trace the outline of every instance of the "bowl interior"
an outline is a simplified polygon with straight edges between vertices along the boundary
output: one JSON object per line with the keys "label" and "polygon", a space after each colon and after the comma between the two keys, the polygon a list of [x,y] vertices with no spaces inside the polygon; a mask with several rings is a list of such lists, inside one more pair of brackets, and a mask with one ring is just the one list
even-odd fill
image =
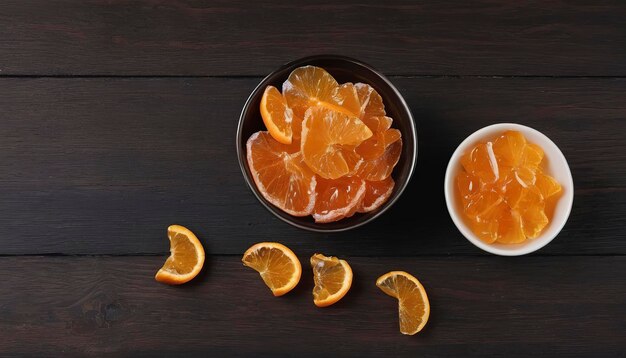
{"label": "bowl interior", "polygon": [[[461,143],[452,156],[446,172],[445,181],[445,195],[449,212],[456,226],[467,239],[475,245],[484,250],[498,255],[513,256],[526,254],[537,250],[549,243],[561,231],[569,216],[573,202],[574,187],[570,170],[566,160],[559,148],[546,136],[537,130],[522,125],[509,123],[502,123],[486,127],[474,133]],[[460,157],[481,141],[491,140],[506,130],[515,130],[521,132],[526,137],[528,141],[536,144],[543,148],[545,154],[542,164],[546,173],[556,179],[561,185],[563,190],[551,216],[547,213],[551,219],[548,225],[537,238],[525,241],[524,243],[507,245],[498,243],[488,244],[479,239],[472,231],[465,220],[459,198],[456,182],[456,177],[462,168],[460,162]]]}
{"label": "bowl interior", "polygon": [[[414,169],[417,152],[417,140],[414,122],[408,106],[393,85],[382,75],[367,65],[346,57],[336,56],[315,56],[294,61],[278,69],[263,79],[251,94],[242,111],[237,134],[237,149],[240,165],[246,180],[253,192],[265,207],[282,220],[298,227],[310,230],[327,232],[347,230],[365,224],[381,214],[396,201],[406,186]],[[275,207],[263,198],[254,184],[246,158],[246,140],[255,132],[265,130],[259,109],[261,97],[266,86],[272,85],[281,90],[284,82],[293,69],[306,65],[312,65],[321,67],[328,71],[339,83],[352,82],[362,82],[371,85],[383,98],[387,115],[394,119],[392,127],[399,129],[402,133],[403,147],[401,157],[392,174],[396,183],[393,193],[387,202],[377,210],[364,214],[356,214],[352,217],[331,223],[317,225],[311,217],[295,217],[288,214]]]}

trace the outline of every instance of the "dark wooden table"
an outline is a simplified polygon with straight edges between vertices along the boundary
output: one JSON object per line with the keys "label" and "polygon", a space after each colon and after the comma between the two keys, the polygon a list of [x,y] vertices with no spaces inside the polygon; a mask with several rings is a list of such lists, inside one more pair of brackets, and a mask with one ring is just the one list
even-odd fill
{"label": "dark wooden table", "polygon": [[[623,1],[430,1],[254,2],[243,1],[5,0],[0,3],[0,270],[0,355],[105,355],[320,356],[617,356],[626,354],[626,6]],[[377,66],[402,91],[417,120],[420,150],[417,173],[395,208],[373,223],[350,232],[325,235],[300,231],[276,219],[259,204],[243,181],[235,154],[235,130],[241,106],[260,78],[287,61],[321,52],[347,55]],[[488,124],[510,121],[532,126],[554,139],[570,162],[576,187],[573,211],[566,227],[552,244],[529,256],[510,258],[491,256],[470,245],[455,228],[445,208],[442,185],[446,162],[455,148],[468,134]],[[282,298],[273,298],[255,273],[240,264],[241,253],[254,242],[275,240],[290,246],[305,264],[315,251],[347,258],[356,272],[353,288],[343,301],[327,309],[314,308],[311,297],[312,279],[307,266],[299,287]],[[398,333],[396,302],[375,288],[375,277],[392,269],[408,270],[422,281],[432,301],[431,321],[423,332],[409,338]],[[209,254],[202,275],[184,287],[167,287],[152,278],[168,254],[166,227],[177,222],[195,231]]]}

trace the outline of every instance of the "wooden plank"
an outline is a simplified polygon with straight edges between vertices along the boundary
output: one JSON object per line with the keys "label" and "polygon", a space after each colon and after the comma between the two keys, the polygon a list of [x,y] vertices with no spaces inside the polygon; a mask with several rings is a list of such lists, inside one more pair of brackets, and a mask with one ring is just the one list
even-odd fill
{"label": "wooden plank", "polygon": [[562,234],[540,254],[626,254],[626,229],[623,218],[626,211],[626,144],[623,137],[626,127],[626,79],[459,78],[393,78],[410,105],[418,122],[419,149],[418,170],[406,193],[390,212],[362,229],[335,235],[310,234],[278,221],[259,204],[244,183],[235,154],[235,131],[240,108],[259,79],[201,78],[131,79],[92,78],[84,79],[40,79],[6,78],[0,80],[0,106],[3,110],[0,147],[0,225],[2,232],[0,254],[40,254],[44,253],[93,254],[166,253],[165,227],[173,223],[185,224],[197,233],[212,254],[240,254],[254,242],[271,240],[354,255],[384,255],[481,254],[458,233],[445,210],[442,185],[446,164],[457,144],[473,131],[491,123],[511,121],[533,126],[552,138],[562,148],[572,168],[576,189],[573,213]]}
{"label": "wooden plank", "polygon": [[247,1],[211,1],[95,0],[35,1],[5,0],[0,7],[0,70],[3,75],[264,75],[285,62],[310,54],[333,53],[354,56],[392,74],[526,75],[609,76],[626,76],[626,32],[623,25],[626,9],[622,1],[604,1],[600,3],[528,1],[422,1],[418,4],[401,0],[385,1],[322,1],[312,4],[302,1],[285,2],[274,0],[251,4]]}
{"label": "wooden plank", "polygon": [[[421,356],[548,355],[614,355],[623,353],[626,348],[623,332],[626,315],[626,277],[618,273],[626,271],[626,257],[420,258],[348,258],[355,273],[352,289],[342,301],[326,309],[315,308],[311,298],[312,280],[306,258],[315,251],[294,246],[305,266],[301,282],[294,291],[280,298],[274,298],[255,272],[241,265],[239,256],[209,258],[205,272],[192,283],[181,287],[168,287],[152,280],[164,257],[42,257],[0,258],[3,283],[0,287],[0,350],[5,354],[54,356],[63,354],[100,355],[107,353],[124,354],[192,354],[211,353],[215,355],[282,355]],[[396,301],[378,290],[373,283],[378,276],[392,269],[403,269],[416,275],[427,289],[432,308],[431,319],[423,332],[414,337],[402,336],[398,330]]]}

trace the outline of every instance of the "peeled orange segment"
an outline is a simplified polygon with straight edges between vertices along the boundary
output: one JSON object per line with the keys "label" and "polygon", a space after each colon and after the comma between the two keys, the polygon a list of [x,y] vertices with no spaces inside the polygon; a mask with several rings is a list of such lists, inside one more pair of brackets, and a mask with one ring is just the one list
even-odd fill
{"label": "peeled orange segment", "polygon": [[342,110],[347,111],[350,115],[359,117],[360,111],[360,103],[356,89],[353,83],[344,83],[336,88],[333,94],[331,102]]}
{"label": "peeled orange segment", "polygon": [[502,166],[514,168],[528,168],[534,170],[536,170],[541,162],[544,154],[541,148],[533,144],[528,144],[522,133],[515,131],[507,131],[497,138],[493,143],[493,151],[499,162]]}
{"label": "peeled orange segment", "polygon": [[359,118],[364,120],[371,117],[381,116],[385,116],[385,109],[382,97],[380,96],[374,88],[367,84],[361,83],[357,83],[353,86],[355,86],[357,93],[360,105],[360,109]]}
{"label": "peeled orange segment", "polygon": [[202,245],[195,235],[188,229],[179,225],[172,225],[168,227],[168,236],[170,243],[170,255],[160,270],[156,274],[155,279],[160,282],[172,285],[176,285],[185,283],[196,277],[201,270],[205,260],[205,253]]}
{"label": "peeled orange segment", "polygon": [[322,68],[313,66],[303,66],[292,71],[288,78],[283,84],[282,93],[286,100],[289,107],[293,110],[295,115],[300,118],[304,118],[305,113],[309,107],[316,106],[320,102],[333,103],[333,97],[339,84],[327,71]]}
{"label": "peeled orange segment", "polygon": [[512,167],[518,166],[521,161],[522,154],[527,143],[525,138],[521,132],[515,131],[506,131],[493,142],[493,150],[497,155],[500,162],[504,165]]}
{"label": "peeled orange segment", "polygon": [[465,208],[466,215],[473,219],[480,218],[489,215],[498,205],[504,201],[503,197],[498,193],[494,191],[489,191],[485,192],[480,192],[473,195],[468,202]]}
{"label": "peeled orange segment", "polygon": [[373,116],[362,118],[362,120],[374,133],[379,132],[383,132],[389,129],[393,123],[393,119],[389,117],[385,116]]}
{"label": "peeled orange segment", "polygon": [[381,181],[366,181],[366,187],[365,194],[358,209],[358,212],[365,213],[375,210],[387,201],[392,194],[395,183],[392,177],[389,177]]}
{"label": "peeled orange segment", "polygon": [[321,254],[314,254],[310,259],[315,285],[313,291],[314,304],[319,307],[327,307],[339,301],[350,289],[353,277],[352,269],[345,260],[341,260],[336,257],[328,257]]}
{"label": "peeled orange segment", "polygon": [[357,177],[346,177],[348,176],[332,180],[318,178],[316,189],[317,194],[315,208],[312,215],[317,223],[326,223],[336,221],[353,215],[360,206],[366,192],[366,186],[365,181]]}
{"label": "peeled orange segment", "polygon": [[356,153],[360,155],[364,160],[371,160],[382,156],[385,150],[385,143],[384,132],[375,132],[372,136],[356,147]]}
{"label": "peeled orange segment", "polygon": [[304,162],[301,152],[289,153],[289,146],[279,143],[267,132],[257,132],[248,139],[247,146],[247,161],[254,180],[257,187],[265,199],[282,210],[294,216],[305,216],[311,214],[315,204],[315,190],[316,182],[315,175]]}
{"label": "peeled orange segment", "polygon": [[387,146],[401,139],[401,133],[398,129],[392,128],[388,129],[384,132],[384,136],[385,144]]}
{"label": "peeled orange segment", "polygon": [[387,146],[382,156],[372,160],[364,161],[358,168],[357,175],[369,181],[380,181],[388,178],[391,174],[395,166],[398,162],[402,151],[402,140],[400,139]]}
{"label": "peeled orange segment", "polygon": [[354,153],[354,148],[372,135],[371,131],[358,117],[351,117],[323,106],[316,106],[307,110],[303,124],[301,149],[306,163],[316,174],[327,179],[335,179],[351,173],[360,162],[360,157]]}
{"label": "peeled orange segment", "polygon": [[480,143],[471,151],[465,154],[461,159],[461,163],[465,170],[471,175],[476,177],[484,183],[493,183],[500,178],[500,172],[498,162],[494,153],[493,144],[490,142],[486,143]]}
{"label": "peeled orange segment", "polygon": [[473,231],[480,239],[486,243],[490,244],[496,242],[499,236],[500,226],[498,220],[486,221],[479,221],[473,220],[470,225]]}
{"label": "peeled orange segment", "polygon": [[524,234],[527,238],[536,238],[548,223],[548,219],[544,212],[545,206],[545,201],[537,189],[533,188],[535,190],[526,190],[520,202],[519,207],[520,216],[522,227]]}
{"label": "peeled orange segment", "polygon": [[502,186],[503,192],[503,198],[504,200],[510,208],[515,209],[519,207],[520,203],[525,191],[529,190],[523,186],[518,180],[512,179],[514,180],[509,180],[506,184]]}
{"label": "peeled orange segment", "polygon": [[457,186],[461,198],[463,203],[464,209],[468,204],[474,194],[478,193],[480,189],[480,184],[478,180],[463,170],[456,178]]}
{"label": "peeled orange segment", "polygon": [[369,138],[356,147],[356,152],[365,160],[371,160],[379,157],[383,155],[386,148],[391,144],[401,138],[399,130],[393,128],[378,132],[374,132],[373,136]]}
{"label": "peeled orange segment", "polygon": [[244,266],[251,267],[259,273],[265,283],[270,289],[274,296],[282,296],[294,288],[298,283],[300,279],[302,270],[300,262],[292,250],[279,243],[273,242],[262,242],[254,245],[245,252],[242,258]]}
{"label": "peeled orange segment", "polygon": [[293,112],[287,105],[285,100],[280,92],[273,86],[268,86],[265,90],[260,103],[260,111],[264,124],[274,139],[283,144],[291,144],[292,140],[292,132]]}
{"label": "peeled orange segment", "polygon": [[398,299],[400,333],[407,335],[413,335],[421,331],[428,321],[430,310],[429,301],[425,290],[421,283],[413,276],[403,271],[393,271],[379,277],[376,282],[377,287],[390,296]]}
{"label": "peeled orange segment", "polygon": [[510,210],[507,214],[501,216],[498,221],[499,223],[499,229],[497,241],[498,243],[509,244],[513,244],[525,242],[526,238],[522,226],[521,217],[518,211],[514,210]]}
{"label": "peeled orange segment", "polygon": [[549,176],[539,172],[536,176],[536,180],[535,184],[542,195],[546,199],[550,198],[559,193],[562,189],[560,184],[553,178]]}

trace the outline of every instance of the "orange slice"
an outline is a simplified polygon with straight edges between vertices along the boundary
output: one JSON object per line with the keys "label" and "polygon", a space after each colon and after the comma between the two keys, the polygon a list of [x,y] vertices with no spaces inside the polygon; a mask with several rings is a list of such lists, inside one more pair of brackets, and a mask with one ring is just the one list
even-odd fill
{"label": "orange slice", "polygon": [[377,279],[376,284],[383,292],[390,296],[398,299],[400,333],[407,335],[413,335],[422,330],[428,320],[430,312],[430,307],[428,298],[423,286],[415,277],[403,271],[393,271],[383,275]]}
{"label": "orange slice", "polygon": [[393,178],[389,177],[381,181],[366,181],[366,187],[365,194],[358,209],[358,212],[365,213],[375,210],[387,201],[392,194],[395,183]]}
{"label": "orange slice", "polygon": [[351,286],[353,275],[351,268],[345,260],[341,260],[336,257],[327,257],[321,254],[315,254],[311,257],[310,261],[313,272],[315,285],[313,290],[314,304],[319,307],[324,307],[329,306],[335,303],[345,296]]}
{"label": "orange slice", "polygon": [[260,111],[264,124],[274,139],[283,144],[292,144],[292,133],[293,111],[288,107],[284,98],[275,86],[268,86],[265,90],[260,103]]}
{"label": "orange slice", "polygon": [[383,155],[385,150],[388,146],[401,138],[401,134],[399,130],[393,128],[382,131],[374,132],[373,136],[366,140],[358,146],[357,145],[356,152],[365,160],[371,160],[379,157]]}
{"label": "orange slice", "polygon": [[336,105],[335,109],[340,108],[339,111],[345,111],[352,116],[359,116],[361,108],[359,99],[356,88],[353,83],[344,83],[336,88],[333,94],[332,99],[332,103]]}
{"label": "orange slice", "polygon": [[315,201],[315,208],[312,215],[317,223],[326,223],[336,221],[353,215],[357,210],[366,193],[366,186],[365,181],[357,177],[343,177],[335,180],[330,180],[319,178],[316,187],[317,195]]}
{"label": "orange slice", "polygon": [[262,242],[254,245],[245,252],[242,259],[244,265],[252,268],[258,272],[267,286],[270,288],[274,296],[282,296],[294,288],[299,282],[301,275],[301,265],[295,254],[288,248],[280,243],[270,242]]}
{"label": "orange slice", "polygon": [[369,181],[380,181],[388,178],[391,174],[401,155],[402,149],[402,140],[400,139],[387,146],[382,156],[375,159],[365,161],[357,168],[357,175]]}
{"label": "orange slice", "polygon": [[393,119],[387,116],[374,116],[362,118],[362,120],[374,133],[379,132],[383,132],[389,129],[393,123]]}
{"label": "orange slice", "polygon": [[283,84],[282,92],[288,105],[299,119],[303,118],[307,109],[320,103],[320,102],[333,103],[333,96],[339,86],[337,82],[327,71],[322,68],[314,66],[303,66],[292,71],[288,78]]}
{"label": "orange slice", "polygon": [[358,117],[352,117],[340,112],[332,110],[324,106],[316,106],[307,110],[303,124],[301,149],[306,164],[317,174],[326,179],[335,179],[351,173],[362,159],[354,152],[355,147],[371,136],[372,132]]}
{"label": "orange slice", "polygon": [[255,184],[265,199],[282,210],[294,216],[305,216],[311,214],[315,204],[315,192],[316,180],[314,174],[303,161],[303,157],[300,152],[290,153],[290,147],[277,142],[268,132],[257,132],[250,137],[247,142],[247,159]]}
{"label": "orange slice", "polygon": [[380,96],[374,88],[367,84],[361,83],[357,83],[353,86],[355,86],[359,100],[360,105],[360,109],[359,118],[367,122],[366,120],[371,117],[380,117],[385,116],[385,109],[382,97]]}
{"label": "orange slice", "polygon": [[184,227],[179,225],[172,225],[168,227],[168,238],[170,242],[170,255],[164,264],[155,275],[155,279],[160,282],[172,285],[177,285],[185,283],[196,277],[201,270],[205,260],[205,253],[203,247],[198,239],[191,231]]}

